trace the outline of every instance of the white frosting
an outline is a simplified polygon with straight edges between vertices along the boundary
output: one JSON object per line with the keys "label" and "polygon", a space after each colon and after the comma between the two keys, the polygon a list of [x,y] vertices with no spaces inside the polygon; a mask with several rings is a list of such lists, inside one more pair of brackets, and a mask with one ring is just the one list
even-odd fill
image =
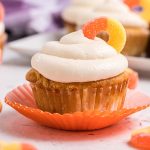
{"label": "white frosting", "polygon": [[64,11],[62,15],[65,21],[72,23],[74,23],[80,26],[84,24],[90,20],[93,19],[101,17],[107,17],[116,19],[120,21],[124,26],[139,27],[143,27],[147,28],[148,27],[148,23],[147,23],[139,16],[133,12],[131,12],[129,8],[120,0],[73,0],[71,5],[67,8]]}
{"label": "white frosting", "polygon": [[112,77],[119,75],[121,73],[123,73],[128,66],[128,64],[127,60],[122,54],[118,54],[115,49],[110,46],[104,41],[102,39],[96,38],[95,40],[91,40],[85,37],[84,36],[81,30],[74,32],[67,35],[61,38],[60,41],[55,41],[49,42],[46,44],[41,52],[36,54],[32,57],[31,63],[32,67],[36,70],[46,78],[54,81],[66,83],[75,82],[84,82],[95,81]]}
{"label": "white frosting", "polygon": [[4,23],[2,22],[0,22],[0,35],[2,35],[4,33],[5,29]]}

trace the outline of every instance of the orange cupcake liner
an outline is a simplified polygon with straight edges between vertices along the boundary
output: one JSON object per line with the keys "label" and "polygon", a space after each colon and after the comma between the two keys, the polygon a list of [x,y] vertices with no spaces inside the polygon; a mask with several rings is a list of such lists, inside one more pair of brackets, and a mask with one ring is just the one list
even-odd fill
{"label": "orange cupcake liner", "polygon": [[136,112],[146,108],[150,106],[150,97],[147,96],[137,91],[130,90],[127,92],[127,96],[125,102],[124,108],[118,111],[111,111],[113,112],[108,111],[100,112],[96,111],[92,112],[89,111],[85,112],[78,112],[71,114],[63,114],[63,115],[56,113],[53,114],[48,112],[45,112],[37,108],[35,102],[30,85],[29,84],[25,84],[23,85],[18,87],[7,94],[5,98],[5,102],[17,111],[28,118],[41,124],[52,128],[67,130],[93,130],[103,128],[114,124],[126,117]]}

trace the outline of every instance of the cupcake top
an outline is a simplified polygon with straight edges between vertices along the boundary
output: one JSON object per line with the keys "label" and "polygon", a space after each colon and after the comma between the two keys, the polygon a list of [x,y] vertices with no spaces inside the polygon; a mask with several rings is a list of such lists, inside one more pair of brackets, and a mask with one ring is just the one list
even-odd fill
{"label": "cupcake top", "polygon": [[[110,78],[118,75],[124,72],[128,66],[127,59],[122,54],[118,53],[116,49],[111,46],[103,40],[99,38],[95,38],[89,37],[92,35],[91,32],[96,33],[89,30],[91,26],[100,24],[97,20],[96,24],[91,23],[91,24],[85,26],[84,30],[79,30],[75,32],[66,35],[61,38],[60,41],[53,41],[49,42],[43,47],[42,51],[36,54],[32,58],[31,63],[32,67],[36,70],[46,78],[50,80],[64,83],[79,82],[87,82],[100,80]],[[119,35],[123,32],[114,31]],[[122,29],[124,34],[125,30]],[[101,18],[100,21],[104,21]],[[113,43],[116,43],[115,39]],[[114,27],[113,25],[110,27]],[[112,43],[111,41],[108,42]],[[110,38],[111,40],[111,35]]]}
{"label": "cupcake top", "polygon": [[125,4],[120,0],[72,0],[72,2],[70,6],[65,9],[62,15],[63,19],[67,22],[71,23],[76,24],[79,26],[83,25],[86,22],[92,19],[98,18],[101,17],[110,17],[119,20],[124,26],[131,27],[142,27],[147,28],[148,26],[147,22],[146,22],[136,14],[130,10],[126,4]]}
{"label": "cupcake top", "polygon": [[2,4],[0,2],[0,35],[4,33],[5,29],[4,22],[4,9]]}

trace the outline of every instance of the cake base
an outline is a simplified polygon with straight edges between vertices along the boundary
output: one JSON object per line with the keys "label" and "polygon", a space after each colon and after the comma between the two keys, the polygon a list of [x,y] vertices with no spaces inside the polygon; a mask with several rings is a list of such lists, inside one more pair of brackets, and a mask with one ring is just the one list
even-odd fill
{"label": "cake base", "polygon": [[35,100],[37,105],[41,110],[46,111],[53,113],[58,113],[62,114],[67,113],[81,112],[88,111],[113,111],[121,109],[123,106],[126,94],[127,86],[128,84],[129,72],[127,71],[115,77],[104,80],[95,81],[91,82],[75,83],[61,83],[49,80],[44,77],[35,70],[31,69],[27,74],[26,78],[31,84],[32,89]]}

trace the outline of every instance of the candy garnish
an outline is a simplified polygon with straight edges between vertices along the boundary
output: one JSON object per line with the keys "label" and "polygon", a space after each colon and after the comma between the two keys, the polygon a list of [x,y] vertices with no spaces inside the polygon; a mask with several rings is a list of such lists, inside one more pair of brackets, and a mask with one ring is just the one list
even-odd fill
{"label": "candy garnish", "polygon": [[37,150],[35,147],[30,144],[18,143],[14,142],[12,143],[8,143],[0,141],[0,150]]}
{"label": "candy garnish", "polygon": [[84,36],[88,38],[93,40],[97,35],[98,34],[103,31],[106,31],[109,35],[109,39],[107,43],[113,47],[119,52],[121,52],[121,51],[124,47],[126,40],[126,32],[124,28],[121,23],[116,20],[109,18],[99,18],[97,19],[96,19],[92,21],[91,21],[84,25],[82,29]]}
{"label": "candy garnish", "polygon": [[145,128],[133,131],[132,136],[130,142],[131,145],[137,148],[142,149],[150,149],[150,127],[146,127],[148,128]]}

